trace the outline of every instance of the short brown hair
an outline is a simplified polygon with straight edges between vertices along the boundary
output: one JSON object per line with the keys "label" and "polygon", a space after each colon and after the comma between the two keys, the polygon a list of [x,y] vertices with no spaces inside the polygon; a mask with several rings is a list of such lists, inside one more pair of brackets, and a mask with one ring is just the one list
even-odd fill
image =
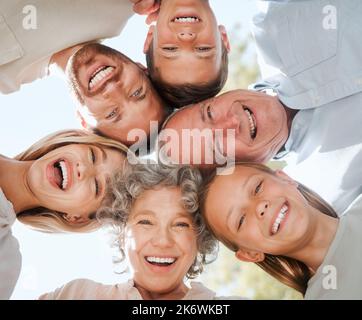
{"label": "short brown hair", "polygon": [[173,85],[166,82],[161,78],[158,69],[154,64],[153,39],[149,49],[146,53],[146,59],[149,75],[152,82],[157,91],[168,105],[174,108],[178,108],[190,104],[196,103],[215,96],[221,91],[225,84],[228,76],[228,51],[224,44],[222,44],[222,61],[220,70],[216,78],[208,82],[197,84],[184,83],[184,84]]}

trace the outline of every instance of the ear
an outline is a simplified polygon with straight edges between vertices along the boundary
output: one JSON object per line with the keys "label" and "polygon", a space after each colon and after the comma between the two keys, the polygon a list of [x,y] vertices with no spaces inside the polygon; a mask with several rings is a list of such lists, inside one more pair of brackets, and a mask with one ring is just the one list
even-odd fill
{"label": "ear", "polygon": [[275,171],[276,176],[292,185],[296,187],[298,186],[298,184],[295,180],[290,177],[283,171],[279,169]]}
{"label": "ear", "polygon": [[137,66],[144,72],[147,74],[148,74],[148,70],[147,67],[145,67],[142,63],[136,62]]}
{"label": "ear", "polygon": [[152,26],[150,26],[148,31],[144,45],[143,52],[145,54],[147,53],[149,49],[152,42],[154,33],[155,27],[153,24]]}
{"label": "ear", "polygon": [[230,48],[230,43],[228,37],[227,32],[224,26],[223,25],[219,25],[218,27],[220,32],[222,41],[228,53],[230,52],[231,46]]}
{"label": "ear", "polygon": [[84,118],[79,110],[79,108],[76,112],[76,115],[77,117],[80,121],[81,125],[84,129],[88,130],[88,125]]}
{"label": "ear", "polygon": [[63,218],[71,224],[78,224],[83,223],[87,221],[88,221],[88,219],[80,216],[67,214],[64,214]]}
{"label": "ear", "polygon": [[243,249],[239,249],[235,254],[236,258],[242,261],[247,262],[260,262],[264,261],[265,257],[264,253],[256,251],[252,251]]}

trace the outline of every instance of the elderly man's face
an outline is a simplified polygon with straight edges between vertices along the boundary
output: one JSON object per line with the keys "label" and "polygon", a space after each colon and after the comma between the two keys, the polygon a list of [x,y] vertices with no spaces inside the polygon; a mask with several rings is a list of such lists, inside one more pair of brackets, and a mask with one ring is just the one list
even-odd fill
{"label": "elderly man's face", "polygon": [[[177,133],[177,137],[168,135],[167,130],[164,139],[168,145],[168,149],[179,151],[175,153],[167,152],[173,161],[185,163],[184,159],[190,159],[191,164],[206,164],[207,154],[211,152],[215,163],[215,154],[222,154],[225,158],[230,152],[226,148],[235,147],[235,160],[240,161],[266,162],[272,158],[280,149],[288,138],[287,112],[278,99],[263,93],[244,90],[235,90],[197,104],[186,107],[175,113],[166,124],[165,128]],[[193,148],[194,141],[185,134],[185,129],[206,129],[211,133],[212,139],[203,140],[200,148]],[[226,135],[229,128],[233,133],[235,138]],[[196,160],[198,156],[202,160],[198,163]],[[195,152],[200,153],[195,156]]]}
{"label": "elderly man's face", "polygon": [[150,121],[162,121],[165,115],[164,107],[161,100],[149,80],[144,68],[130,60],[119,52],[108,47],[98,44],[90,44],[79,50],[72,58],[67,70],[67,75],[74,94],[81,105],[79,112],[82,119],[88,125],[96,128],[105,135],[128,145],[134,142],[127,139],[127,135],[130,130],[135,128],[144,130],[148,135],[150,130]]}

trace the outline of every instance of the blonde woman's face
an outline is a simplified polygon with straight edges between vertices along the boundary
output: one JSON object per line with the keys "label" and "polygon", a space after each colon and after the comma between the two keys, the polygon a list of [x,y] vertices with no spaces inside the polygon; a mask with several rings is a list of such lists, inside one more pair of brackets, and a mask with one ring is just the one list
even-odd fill
{"label": "blonde woman's face", "polygon": [[40,206],[61,212],[66,213],[68,218],[72,222],[82,222],[88,219],[88,215],[96,211],[99,207],[104,197],[107,183],[112,174],[113,174],[122,167],[125,157],[121,152],[108,148],[102,148],[93,145],[79,144],[71,144],[66,146],[58,148],[50,152],[33,162],[26,176],[27,184],[33,195],[38,202]]}
{"label": "blonde woman's face", "polygon": [[137,199],[132,209],[130,217],[126,227],[125,244],[125,251],[134,272],[134,280],[137,287],[144,289],[150,292],[164,294],[170,294],[186,289],[183,281],[186,274],[196,257],[197,253],[197,240],[196,233],[193,227],[191,216],[186,212],[181,203],[181,192],[179,188],[162,187],[158,189],[146,191]]}
{"label": "blonde woman's face", "polygon": [[236,166],[233,175],[217,176],[211,185],[207,197],[205,205],[206,218],[218,236],[235,245],[250,252],[267,253],[277,255],[281,254],[285,255],[298,249],[312,230],[311,223],[313,218],[307,209],[309,205],[297,188],[297,183],[281,171],[277,171],[275,176],[251,167]]}

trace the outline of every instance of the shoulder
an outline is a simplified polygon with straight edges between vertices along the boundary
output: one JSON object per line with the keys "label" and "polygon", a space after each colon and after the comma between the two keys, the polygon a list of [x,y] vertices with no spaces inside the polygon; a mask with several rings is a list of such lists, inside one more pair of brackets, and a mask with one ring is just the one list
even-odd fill
{"label": "shoulder", "polygon": [[12,204],[6,197],[1,188],[0,189],[0,227],[2,228],[6,226],[12,225],[15,221],[16,219],[16,215]]}
{"label": "shoulder", "polygon": [[216,296],[216,293],[210,289],[206,287],[200,282],[192,281],[190,284],[191,288],[187,294],[184,298],[184,300],[239,300],[246,299],[241,297],[235,296]]}
{"label": "shoulder", "polygon": [[88,279],[75,279],[58,288],[51,292],[43,294],[38,298],[41,300],[56,300],[87,299],[92,296],[94,296],[97,291],[102,287],[102,284],[96,282]]}
{"label": "shoulder", "polygon": [[131,289],[129,283],[123,283],[111,285],[102,284],[89,279],[78,279],[71,281],[52,292],[44,294],[39,297],[40,300],[70,300],[74,299],[81,300],[122,300],[127,299],[127,295]]}
{"label": "shoulder", "polygon": [[349,206],[341,215],[341,217],[342,217],[348,214],[349,215],[357,215],[362,217],[362,194],[358,196]]}

